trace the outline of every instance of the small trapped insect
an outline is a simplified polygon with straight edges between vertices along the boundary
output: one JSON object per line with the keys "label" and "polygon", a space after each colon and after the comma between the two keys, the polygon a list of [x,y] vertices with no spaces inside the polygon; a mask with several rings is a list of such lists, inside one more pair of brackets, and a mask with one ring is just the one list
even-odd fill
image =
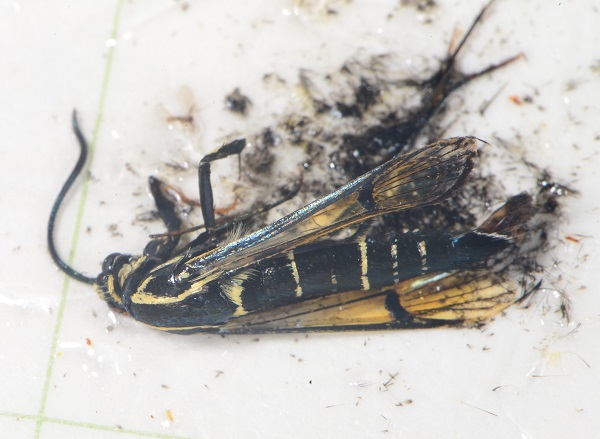
{"label": "small trapped insect", "polygon": [[170,233],[151,240],[141,256],[113,253],[103,261],[102,271],[96,278],[88,277],[72,268],[58,256],[53,239],[54,222],[61,202],[85,163],[88,146],[73,113],[73,127],[81,148],[80,158],[53,206],[48,227],[48,244],[53,259],[66,274],[80,281],[95,285],[97,293],[112,307],[151,327],[175,333],[250,333],[327,330],[413,328],[478,322],[491,317],[518,300],[518,286],[504,278],[495,267],[507,264],[511,247],[518,241],[521,228],[531,215],[531,199],[526,195],[515,196],[474,230],[455,235],[437,231],[402,234],[391,231],[387,236],[370,236],[358,233],[348,240],[323,239],[344,228],[365,224],[370,219],[387,213],[439,203],[460,189],[471,171],[477,151],[478,138],[460,137],[438,141],[422,149],[395,157],[328,195],[259,230],[228,243],[224,237],[237,223],[218,224],[215,218],[210,173],[211,162],[240,153],[245,145],[245,140],[235,140],[203,158],[199,166],[200,199],[205,231],[179,250],[181,219],[177,216],[174,202],[165,195],[158,179],[150,177],[150,185],[160,217]]}
{"label": "small trapped insect", "polygon": [[[403,227],[371,227],[371,221],[400,212],[411,212],[441,203],[460,191],[473,168],[479,140],[473,137],[459,137],[436,141],[425,148],[402,154],[444,105],[447,96],[470,81],[519,59],[518,55],[473,74],[465,75],[453,69],[456,56],[489,4],[474,21],[464,38],[429,80],[413,84],[424,90],[422,102],[409,118],[367,129],[363,135],[352,139],[353,145],[371,144],[363,151],[366,158],[376,144],[388,154],[380,163],[355,163],[347,173],[355,178],[351,182],[280,219],[240,238],[230,237],[253,221],[254,211],[228,221],[216,221],[210,177],[211,162],[242,153],[246,140],[238,139],[203,157],[198,168],[200,203],[205,229],[189,242],[182,243],[181,236],[199,228],[184,230],[170,186],[151,176],[150,189],[167,232],[153,237],[141,255],[113,253],[104,260],[101,274],[90,278],[68,265],[56,252],[53,234],[56,217],[62,201],[86,163],[87,145],[74,112],[73,128],[81,149],[79,160],[56,199],[48,222],[48,245],[53,260],[70,277],[95,286],[98,295],[112,307],[153,328],[180,334],[204,332],[225,334],[425,328],[474,324],[489,319],[522,298],[523,288],[506,273],[514,265],[521,242],[528,231],[527,224],[536,211],[530,195],[515,195],[479,225],[454,233],[420,227],[418,232],[402,233]],[[349,239],[333,239],[336,233],[347,229],[355,232]],[[260,208],[259,213],[274,207],[279,201]],[[284,200],[298,192],[296,187]]]}

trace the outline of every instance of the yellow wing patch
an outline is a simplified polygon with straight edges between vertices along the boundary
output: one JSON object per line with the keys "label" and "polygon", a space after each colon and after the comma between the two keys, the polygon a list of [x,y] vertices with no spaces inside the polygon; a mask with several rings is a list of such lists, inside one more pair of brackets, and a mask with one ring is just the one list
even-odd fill
{"label": "yellow wing patch", "polygon": [[[420,328],[430,326],[472,324],[487,320],[505,309],[516,301],[518,288],[516,283],[505,280],[499,275],[484,270],[453,273],[440,273],[406,281],[388,289],[373,291],[355,291],[323,297],[289,305],[267,312],[250,314],[233,319],[222,326],[218,332],[229,333],[301,332],[316,331],[369,330],[396,328]],[[401,315],[394,306],[394,301],[400,305]]]}

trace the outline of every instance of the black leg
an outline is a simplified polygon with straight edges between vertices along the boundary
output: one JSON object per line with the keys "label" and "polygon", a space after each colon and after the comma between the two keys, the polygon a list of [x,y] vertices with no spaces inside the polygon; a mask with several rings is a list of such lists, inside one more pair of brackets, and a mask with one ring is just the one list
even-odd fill
{"label": "black leg", "polygon": [[[159,215],[166,227],[168,232],[175,232],[180,230],[181,226],[181,220],[176,211],[176,203],[169,198],[162,189],[163,183],[158,179],[154,177],[149,178],[150,189],[154,199]],[[156,258],[162,261],[166,260],[170,257],[177,246],[180,238],[180,234],[169,234],[169,233],[152,240],[147,244],[144,250],[144,255]]]}
{"label": "black leg", "polygon": [[149,177],[149,181],[150,189],[156,205],[160,217],[169,232],[179,231],[181,227],[181,220],[176,212],[176,203],[168,198],[163,190],[163,182],[154,177]]}
{"label": "black leg", "polygon": [[237,139],[220,147],[216,152],[207,155],[200,161],[198,169],[199,185],[200,202],[204,223],[204,227],[209,235],[214,235],[216,224],[214,202],[211,182],[210,177],[211,172],[210,165],[211,162],[236,154],[240,154],[246,145],[246,139]]}

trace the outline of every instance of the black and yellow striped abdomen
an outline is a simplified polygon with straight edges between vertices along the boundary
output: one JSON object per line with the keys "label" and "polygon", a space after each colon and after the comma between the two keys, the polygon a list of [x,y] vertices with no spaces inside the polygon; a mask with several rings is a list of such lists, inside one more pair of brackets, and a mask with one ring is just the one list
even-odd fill
{"label": "black and yellow striped abdomen", "polygon": [[297,248],[281,256],[263,260],[244,270],[242,280],[239,273],[231,275],[232,279],[220,279],[225,295],[233,297],[229,292],[229,283],[241,287],[237,301],[245,312],[271,309],[295,302],[332,294],[351,291],[366,291],[390,287],[400,282],[428,273],[473,268],[481,265],[492,256],[507,247],[511,240],[503,236],[472,231],[458,237],[443,233],[413,234],[392,235],[383,239],[365,238],[352,242],[324,242]]}

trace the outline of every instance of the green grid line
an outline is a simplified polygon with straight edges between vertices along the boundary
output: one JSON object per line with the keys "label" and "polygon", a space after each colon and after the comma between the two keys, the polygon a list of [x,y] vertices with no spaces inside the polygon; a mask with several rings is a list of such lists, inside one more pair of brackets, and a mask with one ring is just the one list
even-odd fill
{"label": "green grid line", "polygon": [[116,425],[114,426],[109,426],[84,422],[72,421],[49,417],[42,417],[40,418],[36,415],[23,414],[12,412],[0,412],[0,417],[5,417],[26,420],[32,420],[38,422],[43,422],[80,428],[84,428],[101,431],[106,431],[115,433],[119,433],[142,436],[151,438],[164,439],[191,439],[190,437],[148,432],[140,430],[124,428]]}
{"label": "green grid line", "polygon": [[[39,439],[43,423],[50,423],[95,430],[164,439],[190,439],[185,437],[125,428],[118,426],[111,426],[53,418],[45,416],[48,400],[50,385],[52,379],[59,335],[65,311],[67,294],[71,279],[65,275],[61,291],[56,321],[53,330],[48,362],[38,411],[35,415],[10,412],[0,412],[0,416],[35,421],[34,439]],[[91,167],[103,118],[103,114],[108,92],[108,88],[116,45],[109,48],[104,71],[96,117],[91,140],[89,147],[87,169]],[[86,173],[82,186],[81,195],[72,236],[71,246],[67,260],[70,265],[73,263],[79,239],[89,186],[89,173]],[[117,0],[112,22],[111,39],[116,40],[118,36],[121,14],[126,0]]]}

